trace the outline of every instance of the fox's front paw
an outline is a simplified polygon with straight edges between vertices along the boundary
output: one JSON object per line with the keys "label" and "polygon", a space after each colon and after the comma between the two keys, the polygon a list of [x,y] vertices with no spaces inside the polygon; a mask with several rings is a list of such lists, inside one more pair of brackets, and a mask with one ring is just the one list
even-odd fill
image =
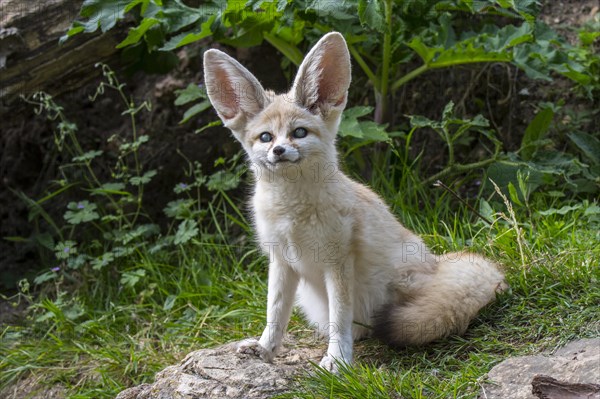
{"label": "fox's front paw", "polygon": [[327,354],[322,359],[319,364],[320,367],[334,374],[338,374],[338,366],[334,358]]}
{"label": "fox's front paw", "polygon": [[260,344],[258,340],[254,339],[247,339],[240,342],[237,347],[237,352],[242,354],[246,354],[256,356],[267,362],[271,362],[273,358],[273,353],[269,351]]}

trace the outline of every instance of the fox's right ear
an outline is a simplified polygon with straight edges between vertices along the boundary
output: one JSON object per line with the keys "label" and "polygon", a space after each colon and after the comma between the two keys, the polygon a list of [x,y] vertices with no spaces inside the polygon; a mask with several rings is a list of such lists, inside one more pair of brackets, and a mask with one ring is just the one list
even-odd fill
{"label": "fox's right ear", "polygon": [[209,49],[204,54],[204,78],[208,96],[211,102],[225,126],[234,129],[241,129],[246,122],[247,118],[257,114],[267,105],[268,100],[264,90],[259,82],[249,71],[233,58],[216,49]]}

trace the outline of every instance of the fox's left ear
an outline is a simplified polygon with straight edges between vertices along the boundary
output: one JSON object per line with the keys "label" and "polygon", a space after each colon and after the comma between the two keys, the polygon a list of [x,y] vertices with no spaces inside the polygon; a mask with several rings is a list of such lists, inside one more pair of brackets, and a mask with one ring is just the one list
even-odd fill
{"label": "fox's left ear", "polygon": [[299,68],[292,90],[292,94],[296,103],[316,114],[321,114],[325,119],[329,116],[331,111],[336,110],[338,115],[344,108],[347,100],[347,94],[351,79],[351,70],[350,55],[345,41],[342,35],[336,32],[331,32],[322,37],[307,55]]}

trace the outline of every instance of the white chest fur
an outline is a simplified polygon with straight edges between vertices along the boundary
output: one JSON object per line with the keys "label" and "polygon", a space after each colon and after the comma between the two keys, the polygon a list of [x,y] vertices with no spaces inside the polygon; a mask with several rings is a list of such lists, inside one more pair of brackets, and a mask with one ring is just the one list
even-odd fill
{"label": "white chest fur", "polygon": [[257,184],[253,202],[256,226],[260,245],[270,258],[276,257],[288,264],[302,277],[307,278],[323,267],[343,261],[348,252],[353,228],[352,207],[348,201],[336,199],[336,191],[343,191],[334,184],[325,188],[295,183],[294,185],[280,186]]}

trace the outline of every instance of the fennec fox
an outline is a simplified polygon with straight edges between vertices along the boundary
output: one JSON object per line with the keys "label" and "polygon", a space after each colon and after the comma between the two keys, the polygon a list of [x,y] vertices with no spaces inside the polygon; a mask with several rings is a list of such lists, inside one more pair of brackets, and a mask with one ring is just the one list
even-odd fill
{"label": "fennec fox", "polygon": [[337,371],[336,361],[352,362],[352,341],[372,333],[395,345],[419,345],[453,334],[462,334],[478,311],[495,298],[496,292],[506,288],[503,275],[493,263],[477,255],[465,252],[449,254],[440,258],[433,255],[420,238],[399,223],[381,199],[368,188],[350,179],[339,170],[335,141],[351,78],[350,56],[344,38],[338,32],[325,35],[305,57],[289,93],[280,95],[264,90],[258,80],[238,62],[221,51],[210,49],[204,55],[205,82],[210,100],[223,122],[245,149],[255,176],[255,184],[252,202],[255,226],[260,244],[269,257],[267,324],[260,340],[248,339],[239,344],[238,351],[257,355],[270,362],[279,351],[295,299],[306,317],[328,338],[328,350],[319,365],[331,371]]}

